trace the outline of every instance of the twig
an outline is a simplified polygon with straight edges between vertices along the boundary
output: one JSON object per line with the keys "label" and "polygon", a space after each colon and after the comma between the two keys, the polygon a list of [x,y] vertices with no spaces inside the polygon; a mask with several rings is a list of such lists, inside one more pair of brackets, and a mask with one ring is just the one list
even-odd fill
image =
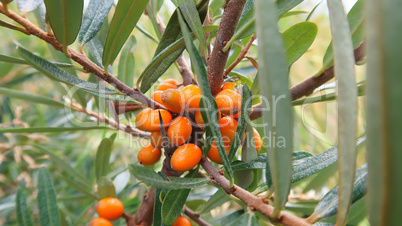
{"label": "twig", "polygon": [[212,95],[216,95],[220,90],[220,88],[224,79],[224,71],[225,67],[229,54],[229,50],[224,53],[223,49],[228,41],[230,40],[234,33],[236,28],[243,9],[246,2],[246,0],[231,0],[227,2],[222,17],[213,48],[210,58],[208,60],[208,68],[207,70],[208,74],[208,78],[211,89]]}
{"label": "twig", "polygon": [[212,225],[208,223],[202,219],[201,219],[199,215],[195,213],[189,208],[186,206],[184,206],[184,212],[186,215],[200,226],[208,226]]}
{"label": "twig", "polygon": [[[334,71],[334,67],[332,66],[322,72],[319,76],[313,75],[301,82],[291,88],[290,91],[292,96],[292,100],[296,100],[304,96],[307,96],[313,93],[315,89],[329,81],[335,76]],[[365,54],[365,45],[363,40],[356,48],[354,51],[355,59],[356,63],[360,61],[364,58]],[[254,110],[250,116],[250,119],[253,120],[258,118],[262,116],[262,104],[260,103],[253,106]]]}
{"label": "twig", "polygon": [[[95,75],[110,84],[117,89],[128,96],[129,96],[138,101],[144,105],[153,108],[160,108],[165,109],[163,106],[155,102],[151,99],[146,96],[137,89],[135,87],[134,89],[128,86],[119,80],[115,76],[105,74],[104,70],[93,62],[87,58],[87,56],[74,50],[68,47],[67,50],[71,56],[71,60],[72,59],[78,63],[83,66],[84,70]],[[58,42],[54,36],[49,35],[28,20],[20,16],[11,10],[5,11],[4,6],[0,4],[0,12],[21,25],[30,33],[45,41],[51,45],[57,50],[63,52],[63,46]]]}
{"label": "twig", "polygon": [[273,219],[271,216],[275,208],[269,205],[268,205],[260,198],[255,196],[249,192],[236,185],[233,186],[233,188],[230,188],[230,182],[222,175],[221,175],[217,169],[213,167],[211,163],[204,157],[201,161],[201,165],[226,192],[238,198],[244,202],[251,209],[259,212],[270,219],[273,222],[277,222],[284,225],[294,226],[295,225],[300,226],[304,226],[311,225],[302,218],[300,218],[281,212],[277,219]]}
{"label": "twig", "polygon": [[248,42],[244,48],[243,47],[240,53],[233,63],[225,70],[224,76],[226,77],[233,69],[236,66],[240,63],[247,53],[255,39],[256,39],[256,35],[254,34],[253,34]]}
{"label": "twig", "polygon": [[133,218],[131,222],[127,222],[127,226],[134,226],[138,225],[147,226],[151,226],[153,221],[153,213],[155,194],[155,188],[151,188],[149,192],[143,197],[143,200],[141,204]]}

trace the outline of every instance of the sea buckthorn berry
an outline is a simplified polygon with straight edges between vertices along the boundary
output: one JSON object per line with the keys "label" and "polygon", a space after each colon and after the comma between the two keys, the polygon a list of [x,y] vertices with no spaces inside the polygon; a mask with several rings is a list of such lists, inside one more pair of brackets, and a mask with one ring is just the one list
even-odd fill
{"label": "sea buckthorn berry", "polygon": [[195,109],[199,108],[199,103],[202,95],[201,92],[200,88],[196,85],[192,84],[185,87],[184,87],[182,91],[185,99],[186,108],[194,110]]}
{"label": "sea buckthorn berry", "polygon": [[178,86],[178,82],[176,80],[172,79],[167,79],[162,82],[163,83],[170,83],[170,84]]}
{"label": "sea buckthorn berry", "polygon": [[89,222],[88,226],[113,226],[113,224],[108,220],[104,218],[98,217],[100,218],[94,218]]}
{"label": "sea buckthorn berry", "polygon": [[254,128],[253,127],[254,137],[254,141],[256,149],[257,152],[261,150],[262,144],[262,140],[260,135],[256,129]]}
{"label": "sea buckthorn berry", "polygon": [[164,82],[160,84],[159,84],[156,90],[157,91],[164,91],[168,89],[176,89],[178,86],[174,84],[170,83],[166,83]]}
{"label": "sea buckthorn berry", "polygon": [[163,141],[162,136],[160,131],[154,131],[156,132],[151,132],[150,138],[150,142],[152,146],[159,149],[163,148]]}
{"label": "sea buckthorn berry", "polygon": [[179,116],[172,121],[167,131],[167,135],[171,145],[176,146],[180,145],[184,143],[188,140],[191,135],[192,131],[192,126],[190,120],[185,117],[181,116]]}
{"label": "sea buckthorn berry", "polygon": [[150,165],[154,164],[160,159],[161,155],[161,150],[157,148],[153,147],[151,144],[141,148],[137,156],[139,163],[143,165]]}
{"label": "sea buckthorn berry", "polygon": [[222,113],[226,115],[234,115],[240,112],[242,99],[240,95],[236,92],[232,90],[228,89],[225,89],[218,93],[218,94],[215,99],[218,107],[221,112]]}
{"label": "sea buckthorn berry", "polygon": [[[195,114],[195,120],[197,125],[202,129],[206,128],[205,127],[203,119],[200,111],[197,111]],[[221,114],[219,111],[218,120],[222,119],[221,118]]]}
{"label": "sea buckthorn berry", "polygon": [[185,103],[183,92],[177,89],[168,89],[163,92],[161,97],[163,105],[169,110],[175,113],[181,113],[184,109],[184,101]]}
{"label": "sea buckthorn berry", "polygon": [[[221,160],[217,146],[214,140],[213,142],[207,156],[212,161],[218,164],[222,164],[222,160]],[[227,153],[228,155],[230,148],[230,144],[225,144],[226,155]]]}
{"label": "sea buckthorn berry", "polygon": [[122,203],[119,199],[110,197],[109,198],[105,198],[99,201],[96,206],[96,211],[100,217],[104,218],[108,220],[115,220],[119,218],[123,213],[124,208]]}
{"label": "sea buckthorn berry", "polygon": [[179,215],[179,217],[175,220],[171,226],[190,226],[192,225],[190,221],[190,220],[185,217],[183,217]]}
{"label": "sea buckthorn berry", "polygon": [[228,116],[222,118],[218,121],[219,123],[219,125],[223,141],[229,143],[230,143],[233,141],[236,131],[238,123],[237,120],[234,119]]}
{"label": "sea buckthorn berry", "polygon": [[151,99],[160,104],[163,105],[162,99],[161,98],[163,91],[156,91],[151,95]]}
{"label": "sea buckthorn berry", "polygon": [[235,90],[236,84],[237,83],[229,82],[226,82],[224,85],[223,83],[222,90],[228,89],[233,90]]}
{"label": "sea buckthorn berry", "polygon": [[182,172],[193,169],[199,162],[201,160],[202,156],[202,151],[197,145],[190,143],[183,145],[176,149],[171,158],[171,165],[173,169],[177,171]]}
{"label": "sea buckthorn berry", "polygon": [[164,127],[168,127],[172,119],[172,117],[169,111],[165,110],[155,110],[148,108],[146,109],[145,109],[137,115],[135,122],[137,128],[141,130],[152,132],[159,131],[161,122],[160,121],[159,116],[159,112],[160,112],[163,122]]}

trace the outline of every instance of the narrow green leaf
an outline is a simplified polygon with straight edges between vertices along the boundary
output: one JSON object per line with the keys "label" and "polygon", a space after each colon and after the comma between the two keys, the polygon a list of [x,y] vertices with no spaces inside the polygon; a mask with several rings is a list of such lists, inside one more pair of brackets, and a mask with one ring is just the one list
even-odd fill
{"label": "narrow green leaf", "polygon": [[18,10],[23,14],[25,14],[29,12],[34,11],[37,7],[38,9],[39,5],[43,3],[43,0],[18,0],[17,3]]}
{"label": "narrow green leaf", "polygon": [[110,25],[110,27],[104,48],[102,63],[106,69],[113,61],[114,61],[121,49],[133,30],[137,23],[145,8],[148,2],[147,0],[121,0],[118,1],[114,15]]}
{"label": "narrow green leaf", "polygon": [[[315,222],[320,220],[326,218],[336,215],[339,210],[338,194],[339,186],[336,186],[327,193],[321,200],[317,205],[312,216],[308,217],[310,222]],[[356,176],[353,183],[353,190],[351,202],[352,204],[361,199],[366,194],[367,190],[367,164],[365,164],[356,171]]]}
{"label": "narrow green leaf", "polygon": [[48,172],[45,167],[39,168],[38,179],[38,186],[37,184],[38,189],[37,202],[38,206],[41,225],[57,226],[60,225],[60,219],[55,192]]}
{"label": "narrow green leaf", "polygon": [[203,207],[198,213],[201,214],[208,213],[212,210],[221,205],[231,200],[230,198],[225,191],[221,188],[220,188],[209,198],[207,202]]}
{"label": "narrow green leaf", "polygon": [[39,127],[19,128],[0,128],[0,133],[40,133],[59,132],[71,132],[80,131],[93,130],[112,129],[112,128],[107,127],[96,126],[92,127]]}
{"label": "narrow green leaf", "polygon": [[254,131],[252,126],[251,123],[247,123],[246,126],[245,137],[244,142],[242,146],[242,161],[249,162],[253,160],[257,159],[257,153],[255,144],[254,139]]}
{"label": "narrow green leaf", "polygon": [[317,34],[318,29],[316,24],[311,22],[301,22],[293,26],[285,31],[282,35],[284,43],[287,59],[288,66],[290,66],[305,53],[314,41]]}
{"label": "narrow green leaf", "polygon": [[101,199],[109,197],[116,197],[116,191],[115,187],[113,183],[109,178],[105,177],[99,177],[97,183],[97,192],[99,196],[100,200]]}
{"label": "narrow green leaf", "polygon": [[235,220],[230,223],[229,223],[225,225],[232,226],[236,226],[240,225],[245,226],[258,226],[260,225],[256,216],[252,213],[247,212],[242,215]]}
{"label": "narrow green leaf", "polygon": [[81,45],[86,43],[94,37],[98,33],[104,22],[113,4],[114,0],[91,0],[89,3],[87,8],[83,17],[82,25],[78,35],[79,41]]}
{"label": "narrow green leaf", "polygon": [[29,64],[26,62],[22,59],[14,57],[4,55],[0,54],[0,61],[9,63],[24,64]]}
{"label": "narrow green leaf", "polygon": [[153,170],[137,165],[129,165],[130,172],[138,179],[147,184],[156,188],[165,189],[170,189],[170,190],[195,188],[200,187],[208,183],[208,179],[204,178],[173,178],[175,177],[170,178],[170,182],[165,180]]}
{"label": "narrow green leaf", "polygon": [[106,176],[108,174],[110,165],[109,163],[110,157],[112,150],[112,146],[113,142],[108,138],[104,138],[101,142],[98,148],[95,159],[95,173],[96,177],[98,180],[102,177]]}
{"label": "narrow green leaf", "polygon": [[136,47],[136,40],[135,36],[131,36],[128,40],[128,41],[125,45],[121,53],[118,66],[118,79],[123,82],[130,87],[134,87],[134,72],[135,60],[133,52]]}
{"label": "narrow green leaf", "polygon": [[162,225],[162,218],[161,220],[162,215],[161,208],[162,208],[162,204],[160,198],[159,198],[162,191],[162,189],[155,189],[154,205],[153,214],[153,224],[156,225]]}
{"label": "narrow green leaf", "polygon": [[16,198],[16,208],[18,224],[21,226],[29,226],[33,225],[32,222],[31,217],[31,213],[30,215],[26,200],[20,187],[17,189]]}
{"label": "narrow green leaf", "polygon": [[[170,190],[166,195],[163,200],[161,212],[162,214],[162,222],[165,224],[169,225],[173,223],[180,214],[182,211],[184,205],[191,190],[192,189],[179,189],[177,190]],[[184,178],[195,178],[199,170],[198,166],[196,169],[188,173]]]}
{"label": "narrow green leaf", "polygon": [[88,189],[83,187],[81,184],[77,184],[76,182],[62,174],[58,175],[61,179],[62,179],[71,187],[75,189],[83,194],[88,198],[95,200],[99,200],[99,197],[95,194],[87,190],[91,190],[93,189]]}
{"label": "narrow green leaf", "polygon": [[56,38],[63,46],[64,53],[67,54],[67,46],[74,42],[80,29],[83,11],[83,0],[44,0],[46,8],[46,13],[50,22],[53,32]]}
{"label": "narrow green leaf", "polygon": [[180,4],[179,3],[179,8],[184,18],[191,30],[195,35],[196,37],[200,42],[201,46],[204,51],[204,55],[206,56],[208,55],[208,51],[206,39],[203,31],[202,24],[200,17],[195,16],[193,16],[198,14],[197,7],[194,1],[192,0],[182,0]]}
{"label": "narrow green leaf", "polygon": [[10,29],[22,32],[27,34],[27,32],[23,27],[17,26],[11,23],[6,22],[2,20],[0,20],[0,27],[4,27]]}
{"label": "narrow green leaf", "polygon": [[46,155],[49,155],[51,159],[57,167],[58,168],[62,169],[63,172],[68,174],[73,177],[78,181],[84,185],[89,189],[91,189],[91,185],[88,183],[88,179],[86,179],[83,175],[79,173],[73,168],[65,161],[59,157],[54,153],[46,148],[39,145],[31,145]]}
{"label": "narrow green leaf", "polygon": [[259,74],[261,94],[262,98],[266,99],[262,101],[263,109],[270,109],[270,111],[263,111],[263,115],[264,123],[269,124],[264,127],[266,136],[272,136],[276,138],[272,146],[268,152],[269,171],[272,178],[275,194],[274,206],[275,208],[273,215],[275,218],[280,213],[281,209],[285,206],[290,189],[292,172],[293,132],[293,120],[291,104],[291,97],[288,87],[289,85],[287,61],[282,38],[278,30],[278,26],[277,21],[278,19],[275,2],[272,0],[265,1],[255,0],[256,25],[257,35],[259,37],[258,50],[260,66]]}
{"label": "narrow green leaf", "polygon": [[338,123],[338,153],[339,159],[338,163],[339,179],[339,203],[337,225],[342,225],[346,224],[348,214],[352,195],[353,187],[354,171],[356,163],[356,148],[357,126],[357,99],[356,80],[354,70],[355,61],[354,58],[353,45],[348,23],[341,0],[337,1],[327,0],[328,5],[331,29],[331,33],[333,38],[333,48],[335,60],[335,76],[337,79]]}
{"label": "narrow green leaf", "polygon": [[31,103],[37,103],[59,108],[63,108],[65,107],[64,103],[56,101],[50,98],[31,94],[19,91],[0,87],[0,94],[8,97],[13,98],[19,99],[27,101]]}
{"label": "narrow green leaf", "polygon": [[180,12],[178,12],[178,16],[181,29],[186,45],[187,50],[189,53],[192,64],[202,93],[203,98],[201,98],[203,108],[205,108],[205,111],[201,111],[204,123],[212,133],[214,139],[218,149],[219,155],[225,168],[228,177],[232,185],[233,181],[233,173],[223,142],[220,130],[218,126],[218,108],[213,96],[212,96],[208,80],[207,72],[202,58],[200,54],[197,50],[194,44],[190,34],[189,30],[182,17]]}

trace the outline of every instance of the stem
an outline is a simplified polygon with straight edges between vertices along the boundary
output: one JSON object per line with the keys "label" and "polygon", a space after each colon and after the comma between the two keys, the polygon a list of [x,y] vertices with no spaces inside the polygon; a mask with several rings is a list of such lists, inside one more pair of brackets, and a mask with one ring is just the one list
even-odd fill
{"label": "stem", "polygon": [[186,206],[184,206],[184,214],[186,214],[186,215],[200,226],[208,226],[212,225],[208,223],[202,219],[201,219],[199,215],[195,213],[189,208]]}
{"label": "stem", "polygon": [[231,0],[227,2],[225,7],[212,51],[211,56],[208,61],[208,66],[207,70],[208,74],[208,79],[210,84],[212,95],[215,96],[219,91],[224,79],[224,71],[229,54],[230,51],[223,51],[223,49],[233,35],[235,31],[240,17],[245,4],[247,0]]}
{"label": "stem", "polygon": [[225,71],[224,76],[226,77],[234,68],[236,66],[240,63],[247,53],[255,39],[256,39],[256,35],[254,34],[253,34],[247,44],[241,51],[237,58],[235,60]]}

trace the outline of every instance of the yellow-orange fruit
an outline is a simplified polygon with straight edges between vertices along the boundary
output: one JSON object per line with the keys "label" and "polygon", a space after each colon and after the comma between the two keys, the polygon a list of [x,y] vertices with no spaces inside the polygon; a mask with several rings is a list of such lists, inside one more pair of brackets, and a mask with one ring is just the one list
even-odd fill
{"label": "yellow-orange fruit", "polygon": [[178,86],[178,82],[176,80],[172,79],[167,79],[162,82],[163,83],[170,83],[170,84]]}
{"label": "yellow-orange fruit", "polygon": [[[219,155],[219,152],[216,144],[214,140],[213,142],[207,156],[212,161],[218,164],[222,164],[222,161]],[[230,144],[225,144],[226,155],[227,153],[228,155],[230,148]]]}
{"label": "yellow-orange fruit", "polygon": [[196,85],[192,84],[185,87],[184,87],[182,91],[185,99],[186,108],[193,110],[199,108],[199,103],[202,95],[201,92],[200,88]]}
{"label": "yellow-orange fruit", "polygon": [[155,110],[148,108],[140,112],[137,116],[135,120],[136,127],[141,130],[152,132],[159,131],[160,127],[159,129],[161,123],[159,117],[159,112],[160,112],[163,122],[164,127],[168,127],[172,119],[172,117],[169,111],[163,110]]}
{"label": "yellow-orange fruit", "polygon": [[185,117],[181,116],[179,116],[172,121],[167,131],[167,136],[171,145],[176,146],[180,145],[184,143],[188,140],[191,135],[192,131],[192,126],[190,120]]}
{"label": "yellow-orange fruit", "polygon": [[137,156],[139,163],[143,165],[150,165],[154,164],[160,159],[161,155],[161,150],[157,148],[153,147],[151,144],[141,148]]}
{"label": "yellow-orange fruit", "polygon": [[[197,125],[202,129],[206,128],[205,127],[203,119],[200,111],[197,111],[195,114],[195,120]],[[221,114],[222,113],[218,112],[219,113],[218,117],[219,117],[218,119],[220,120],[221,118]]]}
{"label": "yellow-orange fruit", "polygon": [[254,141],[256,149],[257,152],[261,150],[262,144],[262,140],[260,135],[256,129],[254,127],[253,129],[254,137]]}
{"label": "yellow-orange fruit", "polygon": [[178,86],[174,84],[170,83],[166,83],[162,82],[164,83],[159,84],[156,90],[157,91],[164,91],[168,89],[176,89]]}
{"label": "yellow-orange fruit", "polygon": [[119,199],[110,197],[101,200],[97,203],[96,207],[96,211],[100,217],[104,218],[108,220],[115,220],[119,218],[123,213],[124,208],[122,203]]}
{"label": "yellow-orange fruit", "polygon": [[199,162],[201,160],[202,156],[202,151],[197,145],[190,143],[183,145],[176,149],[171,158],[171,165],[173,169],[177,171],[182,172],[193,169]]}
{"label": "yellow-orange fruit", "polygon": [[179,217],[175,220],[171,226],[190,226],[192,225],[190,221],[190,220],[185,217],[183,217],[179,215]]}
{"label": "yellow-orange fruit", "polygon": [[151,132],[150,138],[150,142],[152,146],[159,149],[163,148],[163,141],[162,136],[160,131],[154,131],[156,132]]}
{"label": "yellow-orange fruit", "polygon": [[224,117],[219,120],[219,125],[223,141],[226,143],[230,143],[233,141],[236,131],[238,123],[237,120],[234,119],[228,116]]}
{"label": "yellow-orange fruit", "polygon": [[177,89],[168,89],[164,91],[163,92],[161,96],[161,97],[163,105],[169,110],[175,113],[181,113],[184,109],[184,101],[185,103],[183,92]]}
{"label": "yellow-orange fruit", "polygon": [[156,91],[151,95],[151,99],[152,99],[156,102],[162,105],[163,105],[162,99],[161,98],[163,91]]}
{"label": "yellow-orange fruit", "polygon": [[242,99],[240,95],[236,92],[232,90],[228,89],[225,89],[218,93],[218,94],[215,99],[218,107],[221,112],[222,113],[226,115],[234,115],[240,112]]}
{"label": "yellow-orange fruit", "polygon": [[100,218],[94,218],[89,222],[88,226],[113,226],[113,224],[108,220],[104,218],[98,217]]}
{"label": "yellow-orange fruit", "polygon": [[236,84],[237,83],[229,82],[226,82],[224,85],[223,83],[222,90],[228,89],[233,90],[235,90]]}

